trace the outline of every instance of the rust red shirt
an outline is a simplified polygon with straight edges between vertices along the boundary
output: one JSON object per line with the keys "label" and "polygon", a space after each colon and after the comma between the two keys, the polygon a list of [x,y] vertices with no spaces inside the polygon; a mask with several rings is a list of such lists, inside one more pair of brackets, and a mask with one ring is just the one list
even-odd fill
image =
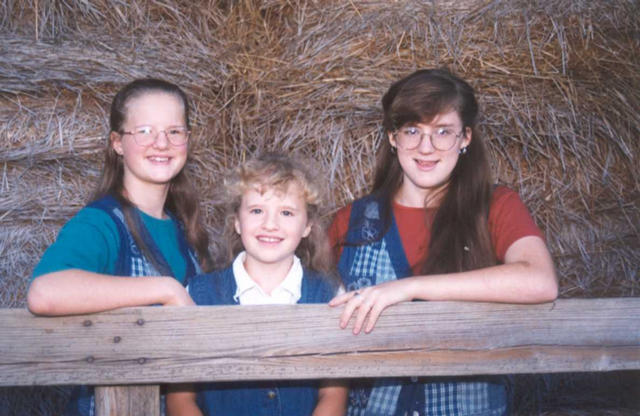
{"label": "rust red shirt", "polygon": [[[489,213],[489,229],[495,254],[499,262],[503,263],[506,250],[517,240],[526,236],[537,236],[544,239],[543,234],[535,223],[528,210],[515,191],[503,186],[497,186],[493,193]],[[427,209],[421,208],[403,206],[393,202],[393,211],[407,259],[414,273],[419,275],[422,265],[427,257],[432,223],[437,209]],[[351,203],[337,212],[329,229],[329,237],[331,245],[337,253],[342,253],[338,243],[343,241],[347,233],[351,211]]]}

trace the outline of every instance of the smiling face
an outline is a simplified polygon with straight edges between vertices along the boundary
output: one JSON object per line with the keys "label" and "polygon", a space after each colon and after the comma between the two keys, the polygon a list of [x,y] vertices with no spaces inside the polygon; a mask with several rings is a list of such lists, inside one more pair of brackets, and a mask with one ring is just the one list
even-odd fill
{"label": "smiling face", "polygon": [[[397,158],[403,172],[403,178],[402,183],[395,197],[398,202],[404,205],[422,207],[426,199],[447,184],[460,156],[459,152],[462,147],[466,147],[471,141],[471,128],[463,129],[461,119],[456,111],[451,111],[436,116],[429,124],[415,123],[411,125],[417,127],[425,134],[417,147],[409,150],[398,145],[397,137],[391,132],[388,137],[389,142],[397,151]],[[443,127],[458,132],[465,131],[456,140],[454,145],[449,150],[443,151],[434,148],[428,135]]]}
{"label": "smiling face", "polygon": [[133,132],[144,126],[150,126],[156,131],[161,131],[151,144],[144,146],[138,145],[132,134],[111,133],[111,143],[114,151],[123,157],[124,175],[123,179],[125,188],[129,194],[136,194],[148,190],[150,186],[158,186],[168,187],[169,182],[180,172],[186,163],[188,144],[174,145],[169,141],[164,131],[172,127],[186,127],[185,112],[181,99],[173,94],[162,92],[146,92],[129,100],[126,106],[126,117],[122,127],[122,131]]}
{"label": "smiling face", "polygon": [[311,228],[307,215],[306,203],[301,187],[295,182],[290,182],[285,192],[272,188],[262,189],[256,186],[250,188],[243,194],[241,203],[236,216],[235,223],[236,232],[240,235],[246,253],[245,262],[245,267],[250,276],[254,278],[259,274],[276,270],[280,272],[281,276],[272,275],[276,277],[283,277],[282,272],[286,275],[293,261],[294,254],[301,240],[309,235]]}

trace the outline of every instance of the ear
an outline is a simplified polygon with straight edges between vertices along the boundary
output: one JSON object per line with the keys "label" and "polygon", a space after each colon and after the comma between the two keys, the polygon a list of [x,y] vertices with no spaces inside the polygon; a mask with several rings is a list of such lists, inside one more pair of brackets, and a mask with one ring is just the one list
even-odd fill
{"label": "ear", "polygon": [[303,239],[304,238],[308,237],[311,231],[313,224],[311,221],[308,221],[307,225],[302,235]]}
{"label": "ear", "polygon": [[122,137],[119,133],[112,131],[109,136],[110,140],[110,145],[113,149],[118,155],[123,155]]}
{"label": "ear", "polygon": [[392,148],[397,148],[397,142],[393,133],[391,132],[389,132],[388,135],[388,139],[390,144]]}
{"label": "ear", "polygon": [[235,215],[234,220],[234,227],[237,234],[239,235],[241,234],[241,230],[239,220],[237,215]]}
{"label": "ear", "polygon": [[463,139],[461,144],[461,148],[466,147],[471,143],[472,137],[472,129],[469,127],[465,127],[465,129]]}

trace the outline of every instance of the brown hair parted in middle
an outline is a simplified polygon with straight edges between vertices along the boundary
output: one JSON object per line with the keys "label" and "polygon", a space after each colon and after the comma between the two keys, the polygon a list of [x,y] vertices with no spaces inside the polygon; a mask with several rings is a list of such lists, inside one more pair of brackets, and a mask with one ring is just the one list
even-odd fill
{"label": "brown hair parted in middle", "polygon": [[[464,127],[472,131],[472,139],[464,155],[460,157],[442,194],[436,196],[439,200],[437,213],[432,226],[428,257],[421,272],[428,274],[457,272],[476,269],[496,264],[488,227],[488,217],[492,188],[491,172],[481,136],[476,128],[478,107],[473,88],[465,81],[445,69],[430,69],[417,71],[392,84],[382,99],[384,115],[383,123],[385,137],[408,123],[430,123],[437,115],[456,110]],[[384,203],[384,217],[388,223],[391,217],[391,203],[403,180],[403,172],[397,157],[393,152],[389,140],[383,140],[378,155],[373,191]]]}
{"label": "brown hair parted in middle", "polygon": [[[209,241],[206,229],[202,226],[203,222],[195,189],[185,167],[171,181],[169,190],[165,204],[165,208],[176,215],[184,228],[188,242],[196,252],[200,265],[204,271],[209,271],[213,266],[213,261],[209,252]],[[100,179],[91,199],[96,200],[108,194],[114,196],[122,205],[125,219],[136,242],[147,258],[157,267],[160,267],[152,252],[145,244],[133,219],[133,205],[126,197],[123,183],[124,171],[122,158],[113,150],[110,137],[106,144],[104,155],[105,160]],[[189,104],[186,94],[176,85],[167,81],[152,78],[136,79],[125,85],[114,97],[111,105],[110,122],[110,132],[121,133],[122,127],[127,117],[128,105],[132,99],[148,93],[155,93],[159,92],[173,95],[179,98],[183,105],[185,126],[190,130],[189,113]]]}
{"label": "brown hair parted in middle", "polygon": [[308,168],[309,164],[294,156],[289,156],[277,153],[265,153],[250,159],[233,170],[225,179],[224,184],[226,203],[226,216],[223,234],[227,244],[226,257],[226,263],[230,264],[238,253],[243,250],[241,239],[234,227],[234,222],[244,194],[249,189],[258,189],[261,193],[271,189],[280,192],[286,192],[291,183],[296,183],[302,191],[306,205],[307,217],[311,227],[311,231],[308,237],[302,239],[295,252],[300,259],[303,266],[323,274],[331,278],[335,278],[332,273],[332,258],[323,216],[324,190]]}

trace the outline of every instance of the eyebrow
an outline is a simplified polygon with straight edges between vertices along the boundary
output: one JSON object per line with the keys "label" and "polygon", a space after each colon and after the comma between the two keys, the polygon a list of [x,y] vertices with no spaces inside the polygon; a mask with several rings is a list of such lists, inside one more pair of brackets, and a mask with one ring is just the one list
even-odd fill
{"label": "eyebrow", "polygon": [[419,128],[419,124],[431,127],[437,127],[435,128],[442,127],[455,127],[456,123],[449,123],[451,122],[445,123],[441,123],[433,124],[433,125],[417,122],[409,122],[411,123],[407,123],[404,125],[400,127],[402,128],[411,127],[415,127]]}

